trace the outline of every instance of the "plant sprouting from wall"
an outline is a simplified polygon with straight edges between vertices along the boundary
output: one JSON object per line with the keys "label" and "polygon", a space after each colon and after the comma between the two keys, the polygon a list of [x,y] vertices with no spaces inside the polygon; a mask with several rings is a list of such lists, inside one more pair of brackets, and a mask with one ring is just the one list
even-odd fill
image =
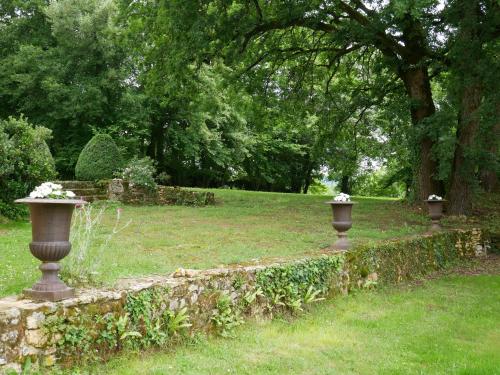
{"label": "plant sprouting from wall", "polygon": [[112,229],[104,238],[104,240],[96,241],[106,212],[109,208],[92,205],[82,205],[77,207],[74,213],[72,223],[70,240],[72,244],[72,250],[66,259],[61,275],[66,282],[71,285],[92,285],[99,284],[99,270],[103,260],[103,256],[109,246],[115,235],[127,228],[131,222],[130,220],[123,224],[121,218],[122,208],[117,208]]}

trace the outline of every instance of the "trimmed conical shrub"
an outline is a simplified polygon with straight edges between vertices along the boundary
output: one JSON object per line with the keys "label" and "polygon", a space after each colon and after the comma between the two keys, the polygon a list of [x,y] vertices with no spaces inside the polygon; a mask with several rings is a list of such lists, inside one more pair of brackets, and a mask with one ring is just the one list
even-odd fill
{"label": "trimmed conical shrub", "polygon": [[76,179],[84,181],[88,180],[93,181],[112,178],[114,173],[120,169],[123,165],[122,157],[118,148],[113,139],[108,134],[97,134],[89,141],[80,154],[75,169],[75,173]]}

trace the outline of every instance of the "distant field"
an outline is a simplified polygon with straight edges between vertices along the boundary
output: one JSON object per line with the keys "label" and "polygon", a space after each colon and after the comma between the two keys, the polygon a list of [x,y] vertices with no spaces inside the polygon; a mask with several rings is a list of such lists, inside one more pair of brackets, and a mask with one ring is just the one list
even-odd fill
{"label": "distant field", "polygon": [[[293,257],[320,251],[333,243],[336,238],[332,227],[331,208],[323,203],[330,197],[320,196],[224,190],[214,190],[218,201],[216,206],[200,208],[173,206],[123,206],[121,222],[132,221],[127,228],[114,236],[107,246],[94,255],[96,259],[100,259],[99,278],[108,284],[120,277],[168,273],[178,268],[207,268],[230,263],[249,262],[257,259],[279,257]],[[411,210],[396,200],[379,198],[354,198],[353,227],[348,234],[355,244],[414,235],[425,232],[428,222],[426,216]],[[31,255],[28,248],[31,236],[29,222],[0,224],[0,296],[16,294],[39,278],[38,263]],[[112,230],[117,208],[116,204],[107,209],[102,222],[98,229],[92,252],[96,253],[100,245]]]}

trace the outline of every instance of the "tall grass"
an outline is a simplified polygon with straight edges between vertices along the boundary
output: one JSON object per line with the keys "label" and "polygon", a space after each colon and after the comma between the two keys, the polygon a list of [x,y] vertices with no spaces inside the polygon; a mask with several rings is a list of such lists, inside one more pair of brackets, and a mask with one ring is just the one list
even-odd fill
{"label": "tall grass", "polygon": [[108,233],[103,233],[103,227],[102,222],[105,212],[113,208],[105,206],[96,206],[90,205],[78,205],[74,212],[71,228],[70,240],[72,244],[72,249],[69,255],[64,261],[61,276],[69,285],[96,285],[100,284],[99,270],[105,269],[101,266],[104,256],[104,252],[106,252],[115,235],[127,228],[131,222],[131,219],[122,225],[121,218],[122,208],[116,208],[116,212],[113,226]]}

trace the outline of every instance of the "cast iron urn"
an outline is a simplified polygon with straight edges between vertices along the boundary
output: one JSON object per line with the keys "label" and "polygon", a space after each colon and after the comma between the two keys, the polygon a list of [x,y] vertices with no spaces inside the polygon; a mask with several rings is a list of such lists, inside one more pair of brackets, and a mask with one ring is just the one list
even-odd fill
{"label": "cast iron urn", "polygon": [[29,245],[30,250],[33,255],[42,262],[39,268],[42,273],[42,278],[34,285],[30,288],[24,290],[25,296],[34,300],[41,301],[56,301],[74,297],[74,289],[67,286],[59,277],[60,266],[59,261],[69,254],[71,247],[71,243],[69,242],[72,214],[76,205],[81,205],[87,202],[77,199],[51,199],[25,198],[16,200],[16,203],[24,203],[29,206],[32,226],[32,241]]}
{"label": "cast iron urn", "polygon": [[428,206],[429,214],[430,217],[432,221],[431,230],[434,231],[440,231],[442,228],[440,222],[441,219],[443,215],[443,209],[445,200],[441,199],[439,200],[433,199],[430,199],[426,200]]}
{"label": "cast iron urn", "polygon": [[338,240],[333,244],[333,249],[338,250],[342,250],[344,251],[350,249],[350,243],[347,237],[347,232],[352,226],[352,209],[354,202],[349,201],[345,202],[332,200],[326,203],[331,205],[332,209],[333,216],[333,220],[332,224],[334,228],[337,232]]}

